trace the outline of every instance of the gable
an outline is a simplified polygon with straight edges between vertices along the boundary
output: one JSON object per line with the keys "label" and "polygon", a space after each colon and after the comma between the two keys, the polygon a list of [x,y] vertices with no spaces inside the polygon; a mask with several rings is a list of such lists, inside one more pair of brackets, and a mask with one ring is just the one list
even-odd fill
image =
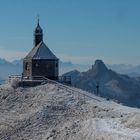
{"label": "gable", "polygon": [[29,59],[45,59],[54,60],[58,60],[58,59],[51,51],[45,44],[44,42],[40,42],[37,46],[33,48],[25,58],[27,59],[31,58]]}

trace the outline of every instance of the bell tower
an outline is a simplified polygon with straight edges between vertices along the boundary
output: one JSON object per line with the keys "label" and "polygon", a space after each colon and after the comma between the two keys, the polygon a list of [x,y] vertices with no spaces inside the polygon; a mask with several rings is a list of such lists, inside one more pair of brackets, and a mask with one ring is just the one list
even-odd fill
{"label": "bell tower", "polygon": [[39,18],[38,16],[37,23],[37,27],[35,28],[34,35],[34,47],[38,45],[39,43],[43,41],[43,31],[41,27],[40,26],[39,22]]}
{"label": "bell tower", "polygon": [[37,25],[34,31],[34,45],[32,49],[26,56],[23,60],[23,75],[22,75],[24,80],[35,80],[35,81],[40,79],[40,80],[45,77],[50,79],[53,80],[58,80],[59,72],[59,60],[51,51],[44,42],[43,39],[43,31],[40,26],[39,22],[39,18],[38,17],[37,24]]}

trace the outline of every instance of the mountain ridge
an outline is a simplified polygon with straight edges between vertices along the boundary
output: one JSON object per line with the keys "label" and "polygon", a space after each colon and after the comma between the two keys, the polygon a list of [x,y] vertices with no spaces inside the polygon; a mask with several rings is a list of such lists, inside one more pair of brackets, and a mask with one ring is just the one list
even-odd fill
{"label": "mountain ridge", "polygon": [[[54,140],[52,139],[61,140],[94,140],[95,138],[99,140],[107,140],[111,139],[116,140],[120,139],[125,140],[140,139],[140,111],[139,109],[123,106],[112,101],[108,101],[103,98],[81,90],[76,88],[70,87],[64,89],[58,84],[51,84],[47,83],[47,84],[35,87],[25,88],[17,87],[19,88],[13,89],[10,84],[0,85],[0,110],[1,114],[0,121],[0,139],[13,139],[24,140],[22,139],[31,140]],[[73,90],[76,92],[72,92],[67,89]],[[87,98],[87,96],[91,96],[93,98]],[[84,98],[83,94],[88,95]]]}
{"label": "mountain ridge", "polygon": [[[140,75],[140,65],[134,66],[130,64],[129,65],[121,64],[114,64],[112,65],[106,64],[107,68],[112,69],[112,70],[117,72],[118,73],[122,74],[126,74],[132,77],[139,77]],[[11,61],[13,62],[9,62],[8,60],[1,58],[0,59],[0,77],[3,77],[4,74],[5,78],[9,77],[8,76],[8,73],[5,74],[5,71],[2,71],[3,70],[8,68],[6,67],[7,65],[9,70],[11,67],[11,72],[9,74],[15,74],[16,70],[17,72],[17,74],[22,73],[22,59],[16,60]],[[60,61],[59,65],[60,69],[60,75],[61,75],[67,72],[71,71],[75,69],[79,70],[81,72],[86,71],[91,67],[90,65],[82,64],[73,64],[73,63],[69,61],[70,62],[64,62]],[[13,68],[16,67],[16,69]],[[2,67],[2,70],[1,69]]]}
{"label": "mountain ridge", "polygon": [[[110,98],[118,100],[118,101],[130,106],[135,106],[140,107],[140,92],[139,94],[140,88],[140,83],[136,80],[126,75],[118,74],[118,73],[113,71],[113,70],[108,69],[105,65],[101,60],[97,60],[93,66],[92,67],[92,68],[85,72],[72,71],[65,74],[63,75],[66,76],[71,76],[73,86],[75,86],[82,89],[91,91],[95,93],[96,93],[96,89],[97,83],[99,83],[100,89],[100,96],[107,97],[105,98]],[[133,101],[132,99],[133,97]]]}

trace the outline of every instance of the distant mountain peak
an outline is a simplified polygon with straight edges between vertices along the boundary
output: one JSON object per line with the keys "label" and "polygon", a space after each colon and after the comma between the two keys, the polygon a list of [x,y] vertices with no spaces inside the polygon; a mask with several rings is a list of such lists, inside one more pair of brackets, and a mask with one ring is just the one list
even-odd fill
{"label": "distant mountain peak", "polygon": [[107,69],[107,68],[102,60],[96,60],[94,66],[98,68],[100,68]]}
{"label": "distant mountain peak", "polygon": [[5,64],[9,63],[6,59],[0,58],[0,64]]}
{"label": "distant mountain peak", "polygon": [[95,73],[93,74],[101,74],[101,75],[106,72],[108,71],[108,69],[102,60],[96,60],[94,65],[92,66],[92,70],[91,71]]}

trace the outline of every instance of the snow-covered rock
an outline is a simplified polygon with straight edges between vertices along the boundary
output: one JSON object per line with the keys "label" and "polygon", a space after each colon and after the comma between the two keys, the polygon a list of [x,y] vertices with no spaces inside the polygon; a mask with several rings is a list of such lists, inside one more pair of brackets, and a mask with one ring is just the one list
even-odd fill
{"label": "snow-covered rock", "polygon": [[60,140],[112,140],[140,140],[140,111],[139,109],[123,106],[112,101],[106,101],[104,98],[98,97],[90,93],[75,88],[64,86],[60,84],[51,84],[47,84],[30,88],[21,88],[14,89],[9,85],[1,85],[0,88],[0,139],[5,140],[11,139],[16,140],[55,140],[53,139]]}
{"label": "snow-covered rock", "polygon": [[126,105],[131,106],[140,107],[140,82],[137,80],[126,75],[122,75],[115,72],[107,68],[103,62],[101,61],[103,60],[96,60],[94,66],[93,64],[92,68],[85,72],[72,71],[65,74],[63,75],[67,76],[71,76],[72,78],[72,83],[73,85],[82,89],[94,92],[96,91],[96,87],[97,83],[99,83],[99,87],[100,95],[104,97],[114,99],[119,101]]}

